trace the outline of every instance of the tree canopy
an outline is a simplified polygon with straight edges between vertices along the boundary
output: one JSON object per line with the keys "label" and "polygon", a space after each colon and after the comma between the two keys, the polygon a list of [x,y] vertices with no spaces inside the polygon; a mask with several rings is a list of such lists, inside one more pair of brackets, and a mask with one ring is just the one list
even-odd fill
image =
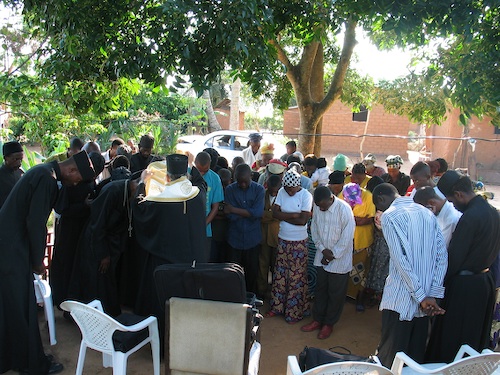
{"label": "tree canopy", "polygon": [[[396,45],[414,47],[425,45],[434,40],[441,44],[438,55],[432,57],[427,79],[468,116],[473,114],[497,116],[500,99],[498,86],[499,66],[499,0],[357,0],[289,0],[148,0],[144,1],[126,0],[4,0],[7,4],[22,5],[26,21],[37,35],[47,39],[41,51],[46,57],[41,66],[45,76],[66,87],[69,82],[77,82],[82,91],[92,95],[97,82],[113,82],[123,78],[139,78],[161,85],[168,74],[188,75],[195,89],[200,93],[219,77],[222,71],[229,68],[258,94],[274,91],[270,87],[284,86],[284,76],[294,90],[301,118],[299,141],[304,152],[319,151],[314,135],[321,131],[321,119],[326,110],[341,96],[356,42],[356,28],[361,26],[382,49]],[[325,62],[336,66],[330,80],[325,84]],[[343,34],[343,43],[340,50],[333,48],[334,41]],[[180,77],[173,86],[182,86],[184,82]],[[89,105],[81,99],[80,106]]]}

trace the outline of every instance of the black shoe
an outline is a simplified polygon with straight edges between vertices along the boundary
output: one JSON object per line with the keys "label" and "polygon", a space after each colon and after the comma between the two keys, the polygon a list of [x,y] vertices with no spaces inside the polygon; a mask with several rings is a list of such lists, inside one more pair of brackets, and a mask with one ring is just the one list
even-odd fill
{"label": "black shoe", "polygon": [[63,371],[64,367],[61,363],[55,362],[51,362],[48,372],[49,375],[52,374],[57,374]]}

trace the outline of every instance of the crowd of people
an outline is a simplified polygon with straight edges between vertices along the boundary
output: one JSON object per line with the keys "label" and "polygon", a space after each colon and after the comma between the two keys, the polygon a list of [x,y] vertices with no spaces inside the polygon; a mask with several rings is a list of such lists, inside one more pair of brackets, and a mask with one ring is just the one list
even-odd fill
{"label": "crowd of people", "polygon": [[[163,309],[157,295],[153,272],[158,265],[177,263],[233,262],[243,266],[247,290],[270,303],[266,317],[282,316],[288,324],[295,324],[311,313],[313,320],[299,329],[305,332],[318,331],[318,339],[329,338],[342,313],[346,296],[355,301],[356,311],[362,312],[368,306],[378,306],[382,312],[382,331],[377,353],[383,364],[390,367],[396,352],[403,351],[418,361],[451,362],[462,343],[479,350],[497,345],[490,334],[500,277],[498,255],[500,248],[500,218],[498,212],[473,191],[471,178],[449,169],[445,159],[415,163],[408,176],[400,170],[404,160],[398,155],[389,155],[385,160],[386,171],[371,152],[353,166],[345,155],[337,154],[329,164],[327,158],[301,154],[294,141],[287,142],[285,155],[274,155],[273,144],[261,144],[261,134],[253,133],[243,155],[229,162],[210,147],[195,155],[171,154],[164,159],[153,154],[155,139],[146,133],[136,149],[117,137],[104,153],[96,143],[72,139],[68,150],[23,173],[19,168],[24,152],[19,142],[8,142],[3,145],[4,164],[0,169],[1,271],[0,296],[0,337],[0,374],[11,369],[30,374],[59,373],[63,366],[44,354],[38,328],[32,271],[43,275],[47,218],[54,209],[55,244],[48,275],[56,307],[67,298],[84,302],[100,299],[107,314],[118,316],[126,307],[139,315],[157,315],[162,325]],[[162,190],[151,189],[152,180],[163,182]]]}

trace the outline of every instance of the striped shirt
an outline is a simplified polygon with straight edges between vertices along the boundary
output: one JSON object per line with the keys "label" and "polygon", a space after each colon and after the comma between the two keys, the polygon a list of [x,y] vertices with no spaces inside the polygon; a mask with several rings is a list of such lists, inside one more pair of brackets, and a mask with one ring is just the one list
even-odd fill
{"label": "striped shirt", "polygon": [[409,321],[416,317],[426,316],[420,309],[420,302],[427,297],[442,298],[444,294],[443,282],[447,267],[447,252],[444,239],[435,217],[430,210],[416,203],[409,197],[401,197],[396,199],[382,215],[381,220],[383,233],[389,248],[390,257],[389,272],[384,289],[380,310],[391,310],[400,313],[400,319]]}
{"label": "striped shirt", "polygon": [[[317,205],[314,206],[311,228],[311,235],[317,249],[313,265],[322,267],[328,272],[342,274],[349,273],[352,269],[353,238],[355,227],[355,221],[351,207],[343,200],[335,198],[333,204],[325,211],[321,211]],[[334,259],[327,265],[321,265],[322,251],[327,248],[333,252]]]}

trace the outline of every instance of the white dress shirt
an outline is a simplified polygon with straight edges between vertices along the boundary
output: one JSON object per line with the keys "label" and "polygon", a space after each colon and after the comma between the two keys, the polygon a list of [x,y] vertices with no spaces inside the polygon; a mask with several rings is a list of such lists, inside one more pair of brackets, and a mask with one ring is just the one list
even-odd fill
{"label": "white dress shirt", "polygon": [[[311,234],[317,250],[314,261],[315,266],[323,267],[328,272],[342,274],[349,273],[352,269],[353,237],[354,237],[355,221],[351,207],[343,200],[335,198],[333,204],[325,211],[321,211],[317,205],[314,206],[311,228]],[[327,265],[320,264],[323,257],[322,252],[325,249],[330,249],[333,253],[334,259]]]}
{"label": "white dress shirt", "polygon": [[445,242],[447,249],[451,239],[452,235],[455,230],[456,226],[462,215],[462,213],[456,209],[452,203],[447,200],[438,215],[436,215],[439,226],[441,229]]}
{"label": "white dress shirt", "polygon": [[250,166],[257,160],[261,160],[262,158],[260,151],[260,148],[259,150],[255,155],[253,152],[251,146],[248,147],[242,151],[242,156],[244,160],[245,164],[247,164]]}
{"label": "white dress shirt", "polygon": [[391,310],[400,313],[400,319],[409,321],[416,317],[422,317],[426,315],[420,310],[420,302],[427,297],[442,298],[444,294],[443,280],[447,269],[447,251],[443,236],[434,214],[426,208],[416,203],[410,197],[401,197],[396,199],[382,215],[381,220],[383,233],[389,248],[390,257],[389,274],[386,281],[380,306],[380,310]]}

